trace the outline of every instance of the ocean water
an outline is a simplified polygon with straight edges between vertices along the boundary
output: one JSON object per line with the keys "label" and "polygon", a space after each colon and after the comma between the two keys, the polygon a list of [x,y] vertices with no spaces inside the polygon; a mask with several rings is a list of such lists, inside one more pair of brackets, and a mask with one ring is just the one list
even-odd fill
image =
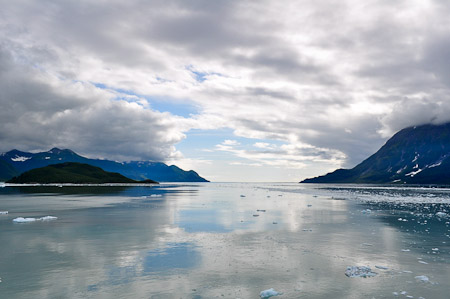
{"label": "ocean water", "polygon": [[[450,298],[450,188],[414,188],[293,184],[204,183],[200,184],[162,184],[156,187],[122,186],[0,187],[0,211],[9,211],[0,217],[0,298],[260,298],[260,292],[272,288],[283,294],[276,298]],[[347,266],[370,266],[373,277],[347,277]],[[14,224],[13,219],[20,217],[39,217],[56,216],[57,220]]]}

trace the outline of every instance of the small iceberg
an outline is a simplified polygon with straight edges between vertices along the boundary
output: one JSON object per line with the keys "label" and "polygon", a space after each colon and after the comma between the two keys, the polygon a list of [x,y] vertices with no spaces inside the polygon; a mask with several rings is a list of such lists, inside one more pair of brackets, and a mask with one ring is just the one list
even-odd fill
{"label": "small iceberg", "polygon": [[37,220],[36,218],[27,218],[19,217],[14,219],[13,218],[13,222],[18,223],[26,223],[33,222]]}
{"label": "small iceberg", "polygon": [[45,217],[37,218],[30,218],[18,217],[14,219],[13,218],[13,222],[18,223],[28,223],[38,221],[50,221],[57,220],[57,217],[53,216],[43,216]]}
{"label": "small iceberg", "polygon": [[429,282],[429,278],[428,277],[424,275],[419,275],[421,276],[416,276],[415,278],[417,281],[426,283]]}
{"label": "small iceberg", "polygon": [[44,221],[48,221],[57,220],[57,217],[53,216],[47,216],[39,218],[39,220]]}
{"label": "small iceberg", "polygon": [[8,214],[8,211],[0,211],[0,215],[4,215]]}
{"label": "small iceberg", "polygon": [[275,296],[282,295],[282,293],[280,292],[275,291],[273,288],[269,288],[271,289],[265,290],[260,292],[260,298],[269,298]]}
{"label": "small iceberg", "polygon": [[443,218],[447,217],[447,213],[441,212],[437,212],[436,215],[437,216],[441,218]]}
{"label": "small iceberg", "polygon": [[373,272],[372,271],[370,267],[364,266],[348,266],[345,272],[345,275],[352,278],[355,277],[361,277],[365,278],[369,277],[373,277],[377,275],[377,273]]}

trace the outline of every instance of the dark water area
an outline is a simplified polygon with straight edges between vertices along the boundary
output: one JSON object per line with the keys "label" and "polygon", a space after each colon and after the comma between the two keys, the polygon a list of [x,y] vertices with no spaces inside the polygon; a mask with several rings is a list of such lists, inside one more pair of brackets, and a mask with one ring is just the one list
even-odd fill
{"label": "dark water area", "polygon": [[[158,186],[98,186],[8,187],[0,188],[0,211],[9,211],[0,217],[0,298],[260,298],[261,291],[271,288],[283,293],[275,298],[409,298],[447,298],[450,287],[450,212],[449,189],[441,188],[434,189],[349,186],[330,186],[287,184],[204,183],[200,184],[162,184]],[[372,277],[349,277],[344,274],[348,266],[368,266],[376,274]],[[28,223],[14,223],[17,216],[39,219]],[[38,218],[55,215],[56,220],[44,221]]]}

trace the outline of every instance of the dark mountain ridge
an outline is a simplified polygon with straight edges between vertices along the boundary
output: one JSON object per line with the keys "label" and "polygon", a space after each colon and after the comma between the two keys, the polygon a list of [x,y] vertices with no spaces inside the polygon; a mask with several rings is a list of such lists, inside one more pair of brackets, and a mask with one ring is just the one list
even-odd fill
{"label": "dark mountain ridge", "polygon": [[174,165],[169,166],[161,162],[141,161],[119,162],[109,160],[91,159],[81,156],[69,149],[53,148],[46,152],[33,153],[20,151],[15,149],[5,153],[0,154],[0,180],[8,180],[25,172],[30,170],[47,166],[53,164],[57,164],[67,162],[75,162],[87,164],[101,168],[106,171],[119,173],[131,179],[139,181],[149,179],[161,182],[209,182],[201,177],[194,171],[185,171]]}
{"label": "dark mountain ridge", "polygon": [[439,125],[432,125],[430,124],[406,128],[398,132],[392,137],[374,154],[353,168],[351,169],[340,169],[322,176],[303,180],[301,183],[375,183],[388,184],[392,183],[421,184],[450,184],[450,123]]}

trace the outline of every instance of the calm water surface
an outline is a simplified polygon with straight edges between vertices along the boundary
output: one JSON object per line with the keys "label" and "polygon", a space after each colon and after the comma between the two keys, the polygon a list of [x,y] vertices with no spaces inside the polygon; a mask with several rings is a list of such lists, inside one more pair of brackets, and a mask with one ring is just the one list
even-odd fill
{"label": "calm water surface", "polygon": [[[0,215],[0,298],[259,298],[260,291],[271,288],[284,293],[279,298],[408,298],[450,298],[450,189],[396,188],[278,184],[205,183],[201,184],[165,184],[155,187],[0,187],[0,211],[9,211],[8,215]],[[349,278],[344,274],[347,266],[369,266],[378,275],[368,278]],[[17,217],[42,217],[49,215],[59,217],[54,221],[18,224],[11,221]],[[416,276],[426,276],[428,281],[422,280]]]}

